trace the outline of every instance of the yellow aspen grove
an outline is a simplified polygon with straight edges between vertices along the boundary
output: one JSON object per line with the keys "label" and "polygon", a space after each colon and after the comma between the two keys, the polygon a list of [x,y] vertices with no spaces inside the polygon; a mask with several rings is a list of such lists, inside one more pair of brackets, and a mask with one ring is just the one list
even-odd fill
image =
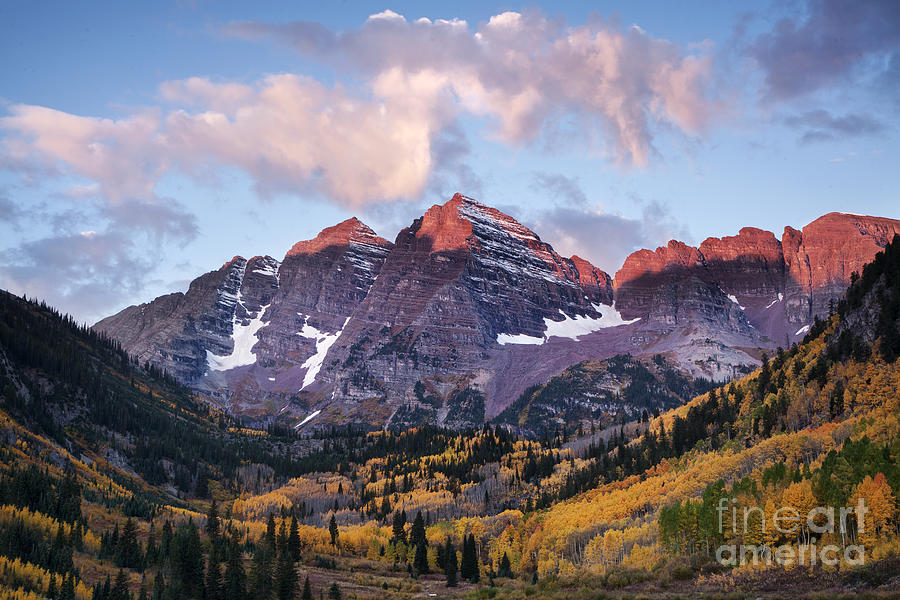
{"label": "yellow aspen grove", "polygon": [[852,505],[855,507],[859,506],[859,500],[864,501],[865,509],[863,525],[860,529],[859,538],[863,544],[874,544],[877,539],[888,534],[891,530],[896,510],[896,504],[894,495],[883,473],[879,473],[873,478],[867,475],[856,487],[852,495]]}

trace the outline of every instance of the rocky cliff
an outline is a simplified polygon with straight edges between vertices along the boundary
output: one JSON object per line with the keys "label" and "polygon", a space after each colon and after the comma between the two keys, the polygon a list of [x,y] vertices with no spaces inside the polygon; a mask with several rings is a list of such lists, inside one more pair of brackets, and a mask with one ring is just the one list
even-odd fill
{"label": "rocky cliff", "polygon": [[825,314],[856,272],[900,230],[900,221],[834,213],[821,217],[800,230],[786,228],[780,241],[770,232],[746,227],[735,236],[707,239],[696,248],[674,240],[664,247],[632,253],[614,278],[580,257],[565,258],[510,216],[457,193],[448,203],[434,206],[400,233],[392,245],[355,218],[324,230],[315,239],[295,244],[281,262],[270,257],[237,258],[195,280],[185,294],[172,294],[129,308],[95,325],[140,358],[166,368],[203,395],[236,412],[261,419],[284,418],[300,427],[339,422],[358,422],[378,426],[433,422],[453,426],[473,425],[502,413],[529,385],[542,384],[569,367],[587,359],[605,359],[625,352],[644,357],[658,354],[683,373],[715,379],[733,377],[755,364],[760,352],[800,339],[815,316]]}

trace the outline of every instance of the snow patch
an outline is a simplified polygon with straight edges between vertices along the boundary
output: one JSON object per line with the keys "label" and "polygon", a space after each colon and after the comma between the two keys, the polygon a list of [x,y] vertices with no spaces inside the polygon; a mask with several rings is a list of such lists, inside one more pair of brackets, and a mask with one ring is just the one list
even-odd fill
{"label": "snow patch", "polygon": [[219,371],[226,371],[237,367],[255,364],[257,356],[251,351],[258,341],[258,332],[265,324],[262,319],[270,304],[261,307],[257,316],[246,325],[242,324],[233,316],[233,349],[230,355],[224,356],[215,355],[207,349],[207,363],[210,370]]}
{"label": "snow patch", "polygon": [[322,332],[304,322],[303,328],[298,335],[316,340],[316,350],[315,354],[308,358],[301,366],[307,369],[302,385],[300,389],[301,391],[314,382],[316,377],[321,369],[325,358],[331,346],[335,343],[342,333],[344,328],[351,318],[347,317],[339,331],[331,334]]}
{"label": "snow patch", "polygon": [[295,424],[294,429],[298,429],[311,420],[320,414],[321,410],[316,410],[310,414],[301,421],[296,425]]}
{"label": "snow patch", "polygon": [[770,308],[777,303],[783,301],[783,295],[782,293],[778,293],[776,299],[775,299],[765,307],[765,309],[769,309]]}
{"label": "snow patch", "polygon": [[800,336],[798,335],[804,334],[808,332],[810,328],[810,325],[805,325],[799,329],[795,332],[795,336]]}
{"label": "snow patch", "polygon": [[727,297],[734,303],[742,310],[745,310],[745,307],[741,305],[735,296],[731,294],[727,294]]}
{"label": "snow patch", "polygon": [[564,318],[560,321],[555,321],[548,318],[543,319],[545,329],[543,337],[529,336],[525,334],[498,334],[497,341],[500,345],[511,344],[526,344],[539,345],[545,343],[550,337],[563,337],[576,340],[580,337],[605,328],[631,324],[638,321],[640,317],[629,320],[624,320],[621,314],[615,308],[615,302],[611,305],[591,304],[600,315],[599,319],[584,315],[568,316],[562,310],[558,311]]}
{"label": "snow patch", "polygon": [[517,335],[501,333],[497,337],[497,342],[501,345],[512,344],[535,345],[540,345],[544,343],[545,339],[544,337],[536,337],[525,334],[515,334]]}

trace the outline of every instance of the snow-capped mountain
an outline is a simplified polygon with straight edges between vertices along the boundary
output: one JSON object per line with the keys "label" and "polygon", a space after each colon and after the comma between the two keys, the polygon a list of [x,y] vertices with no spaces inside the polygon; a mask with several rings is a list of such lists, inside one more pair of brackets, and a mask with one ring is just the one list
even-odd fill
{"label": "snow-capped mountain", "polygon": [[236,412],[261,419],[289,418],[298,426],[355,422],[376,426],[431,422],[454,426],[475,424],[498,415],[530,385],[544,382],[577,362],[628,353],[638,356],[661,353],[687,373],[723,380],[756,363],[760,352],[801,339],[815,315],[824,315],[856,272],[900,230],[900,222],[888,219],[831,213],[798,230],[786,228],[781,242],[770,232],[745,227],[737,236],[707,239],[697,248],[673,241],[655,251],[643,250],[631,254],[614,278],[579,257],[565,258],[510,216],[457,193],[447,204],[432,207],[389,243],[355,218],[324,230],[314,239],[295,244],[281,262],[271,257],[237,258],[195,280],[186,294],[170,294],[102,320],[95,327],[120,341],[131,354],[167,369],[202,395]]}

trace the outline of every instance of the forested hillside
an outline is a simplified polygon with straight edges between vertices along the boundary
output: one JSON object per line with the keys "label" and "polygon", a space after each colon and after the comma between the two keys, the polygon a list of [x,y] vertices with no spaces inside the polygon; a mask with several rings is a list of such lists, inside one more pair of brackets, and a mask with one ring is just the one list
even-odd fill
{"label": "forested hillside", "polygon": [[[512,427],[491,424],[459,433],[432,427],[371,433],[344,427],[301,439],[290,432],[247,430],[202,404],[164,374],[135,363],[114,344],[37,303],[0,294],[0,338],[3,410],[0,414],[0,598],[194,598],[231,600],[309,597],[410,597],[472,593],[473,597],[596,597],[596,593],[657,596],[735,593],[737,597],[856,591],[889,597],[898,591],[898,492],[900,488],[900,367],[897,329],[900,306],[900,239],[896,239],[857,277],[829,320],[817,321],[801,343],[764,359],[761,369],[654,417],[651,409],[622,425],[620,415],[580,415],[577,424],[562,418],[537,439],[519,438]],[[719,547],[752,543],[813,553],[813,545],[839,548],[838,564],[795,567],[723,564],[715,559]],[[819,533],[807,522],[788,535],[765,526],[763,516],[785,506],[804,514],[816,506],[855,506],[861,497],[870,510],[844,531]],[[639,366],[622,356],[614,366],[646,389],[681,397],[663,362]],[[537,408],[549,420],[553,381],[516,409],[519,418]],[[577,368],[559,376],[573,402],[597,381],[579,382]],[[745,526],[729,516],[757,506]],[[863,546],[865,565],[844,550]],[[720,505],[730,508],[720,527]]]}

